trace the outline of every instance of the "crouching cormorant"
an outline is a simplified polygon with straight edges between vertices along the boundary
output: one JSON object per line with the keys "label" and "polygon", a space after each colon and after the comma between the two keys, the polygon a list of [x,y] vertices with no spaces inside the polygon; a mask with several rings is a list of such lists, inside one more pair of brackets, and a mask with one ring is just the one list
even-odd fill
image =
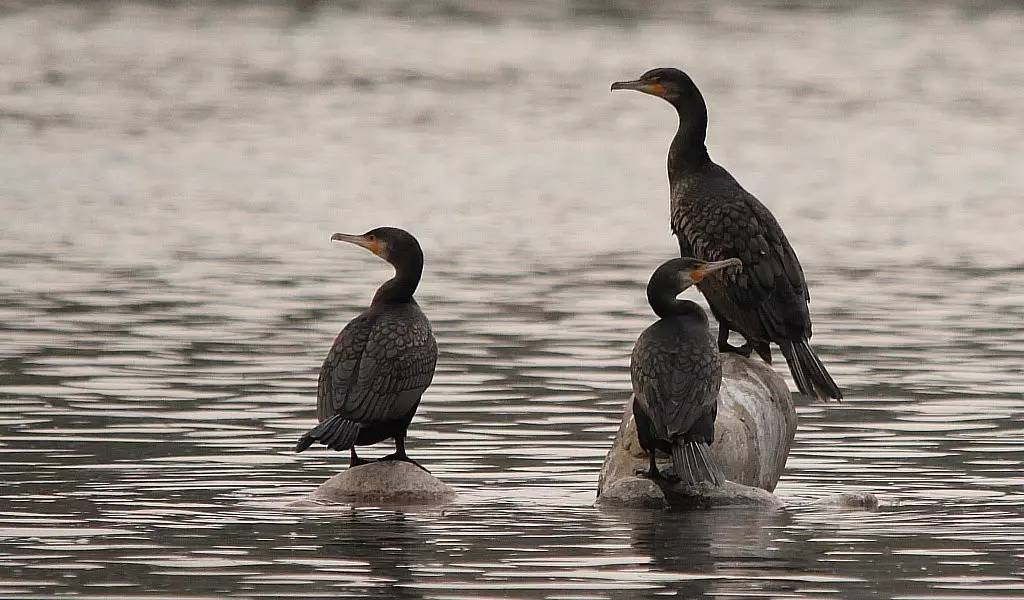
{"label": "crouching cormorant", "polygon": [[726,480],[708,449],[713,440],[718,398],[722,380],[722,368],[718,352],[704,310],[694,302],[677,299],[677,295],[708,275],[732,266],[741,266],[741,261],[734,258],[713,262],[689,258],[677,258],[665,262],[651,276],[647,289],[648,302],[660,319],[645,330],[638,338],[631,356],[631,374],[633,393],[633,412],[640,444],[649,455],[649,469],[641,474],[656,480],[664,478],[656,466],[655,450],[659,450],[671,455],[675,475],[682,483],[692,486],[702,482],[718,485]]}
{"label": "crouching cormorant", "polygon": [[416,238],[401,228],[381,227],[360,235],[335,233],[331,239],[351,243],[367,249],[395,267],[396,275],[378,288],[368,309],[349,322],[337,337],[321,368],[318,386],[317,417],[320,423],[301,437],[295,449],[301,452],[317,441],[335,450],[351,450],[350,467],[370,462],[357,457],[355,446],[375,444],[389,438],[395,438],[396,452],[379,460],[400,460],[422,467],[406,455],[405,440],[407,429],[418,407],[422,394],[432,381],[437,358],[437,347],[429,322],[413,298],[422,273],[423,255]]}
{"label": "crouching cormorant", "polygon": [[[767,362],[771,362],[770,341],[779,345],[800,392],[816,398],[842,398],[841,392],[808,342],[812,333],[808,305],[810,298],[800,263],[778,222],[767,208],[745,189],[723,168],[710,160],[705,144],[708,117],[705,101],[690,77],[679,69],[659,68],[644,73],[638,80],[612,83],[611,89],[636,90],[665,99],[677,110],[680,124],[667,156],[671,196],[671,226],[678,239],[682,256],[694,256],[708,261],[734,257],[742,260],[743,268],[720,278],[710,278],[698,284],[719,323],[718,345],[721,350],[749,356],[753,349]],[[746,337],[746,344],[737,348],[727,343],[730,329]]]}

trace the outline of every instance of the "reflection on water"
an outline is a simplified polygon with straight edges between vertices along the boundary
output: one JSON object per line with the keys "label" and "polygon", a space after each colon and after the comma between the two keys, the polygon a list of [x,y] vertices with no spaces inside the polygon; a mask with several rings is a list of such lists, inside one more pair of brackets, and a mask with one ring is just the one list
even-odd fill
{"label": "reflection on water", "polygon": [[[1024,585],[1022,357],[1024,316],[1021,189],[1024,72],[1010,52],[1022,29],[1020,14],[1001,7],[969,15],[939,7],[910,14],[714,8],[625,26],[588,17],[612,10],[579,3],[579,22],[433,16],[429,23],[325,9],[301,19],[275,8],[165,9],[144,5],[108,9],[36,8],[0,13],[0,136],[8,150],[0,164],[0,194],[6,218],[0,242],[0,595],[448,598],[630,598],[657,593],[693,596],[969,598],[1018,597]],[[671,254],[663,161],[674,118],[661,105],[607,93],[607,84],[657,64],[686,65],[706,90],[711,110],[710,152],[773,208],[799,251],[812,286],[816,346],[850,399],[838,405],[800,405],[800,428],[779,493],[800,507],[768,514],[733,510],[693,514],[598,511],[592,507],[597,474],[628,391],[627,353],[651,318],[641,291],[652,267]],[[348,462],[342,455],[290,452],[293,441],[314,419],[315,374],[334,333],[365,304],[388,270],[379,261],[329,245],[332,230],[363,230],[384,223],[414,229],[428,254],[419,300],[434,323],[442,358],[411,433],[410,452],[460,492],[459,502],[444,509],[301,511],[284,507]],[[874,491],[884,498],[880,511],[835,513],[805,503],[838,491]]]}

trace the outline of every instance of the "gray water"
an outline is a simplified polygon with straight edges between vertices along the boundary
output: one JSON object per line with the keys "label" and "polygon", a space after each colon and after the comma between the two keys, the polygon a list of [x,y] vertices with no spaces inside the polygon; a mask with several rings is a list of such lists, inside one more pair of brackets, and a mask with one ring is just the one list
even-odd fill
{"label": "gray water", "polygon": [[[0,10],[0,481],[0,595],[106,597],[636,598],[654,595],[796,598],[1007,598],[1024,596],[1024,381],[1024,263],[1023,13],[1013,8],[962,9],[947,3],[832,10],[712,6],[647,14],[587,2],[537,17],[525,2],[504,16],[497,5],[408,15],[400,2],[378,10],[327,9],[310,13],[247,5],[204,10],[101,3]],[[652,268],[676,252],[668,227],[664,156],[676,122],[669,106],[636,93],[608,93],[608,84],[657,65],[683,65],[703,88],[711,110],[710,152],[774,211],[797,249],[811,284],[816,348],[848,396],[842,404],[799,404],[800,426],[778,494],[795,507],[779,512],[723,510],[690,514],[603,511],[592,507],[597,474],[628,394],[628,352],[652,317],[642,290]],[[346,465],[347,458],[321,450],[291,453],[294,439],[314,422],[316,371],[335,333],[362,308],[389,270],[368,253],[327,242],[333,231],[360,232],[383,223],[410,228],[426,248],[427,266],[418,299],[432,320],[441,350],[438,372],[411,430],[410,453],[460,492],[458,502],[442,509],[351,508],[327,513],[285,507]],[[811,500],[842,491],[874,491],[883,501],[877,512],[837,512],[806,506]]]}

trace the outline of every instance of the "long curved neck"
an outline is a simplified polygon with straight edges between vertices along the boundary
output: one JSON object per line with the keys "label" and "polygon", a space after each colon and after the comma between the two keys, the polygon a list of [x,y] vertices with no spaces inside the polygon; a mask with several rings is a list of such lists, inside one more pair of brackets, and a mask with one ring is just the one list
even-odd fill
{"label": "long curved neck", "polygon": [[372,301],[371,306],[384,303],[395,304],[411,302],[421,277],[423,266],[423,257],[421,256],[410,257],[394,265],[396,270],[395,276],[380,286],[377,290]]}
{"label": "long curved neck", "polygon": [[673,103],[679,116],[679,127],[670,147],[668,158],[668,169],[670,181],[674,181],[677,176],[685,173],[695,171],[711,161],[705,145],[708,118],[706,107],[702,99],[699,99],[694,106],[680,106]]}
{"label": "long curved neck", "polygon": [[666,290],[653,288],[649,286],[647,291],[649,303],[656,315],[662,318],[685,316],[690,316],[702,320],[706,320],[706,315],[703,309],[697,304],[691,301],[683,299],[679,299],[675,297],[679,292],[673,294]]}

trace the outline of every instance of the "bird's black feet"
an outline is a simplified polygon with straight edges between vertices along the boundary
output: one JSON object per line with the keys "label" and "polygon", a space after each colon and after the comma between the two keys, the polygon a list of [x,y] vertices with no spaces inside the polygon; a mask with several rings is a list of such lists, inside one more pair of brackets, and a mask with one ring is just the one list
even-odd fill
{"label": "bird's black feet", "polygon": [[399,454],[398,452],[379,458],[377,462],[384,461],[398,461],[410,463],[428,473],[430,473],[430,471],[414,460],[403,453]]}
{"label": "bird's black feet", "polygon": [[665,479],[660,471],[656,469],[652,471],[648,469],[636,469],[635,474],[637,477],[654,480],[661,480]]}
{"label": "bird's black feet", "polygon": [[649,454],[649,465],[647,469],[637,469],[635,472],[636,475],[643,478],[649,479],[656,482],[662,481],[666,481],[667,479],[657,467],[654,451],[652,450]]}
{"label": "bird's black feet", "polygon": [[734,346],[726,342],[719,341],[718,348],[721,353],[734,353],[748,359],[751,355],[753,350],[753,346],[749,342],[741,346]]}
{"label": "bird's black feet", "polygon": [[749,359],[754,347],[749,341],[742,346],[734,346],[729,343],[729,335],[731,328],[727,326],[720,316],[716,314],[720,321],[719,331],[717,340],[719,352],[724,353],[734,353]]}
{"label": "bird's black feet", "polygon": [[373,462],[372,460],[362,459],[358,457],[356,453],[354,448],[352,448],[350,454],[350,463],[349,468],[351,468],[367,464]]}
{"label": "bird's black feet", "polygon": [[648,469],[636,469],[635,474],[639,478],[649,479],[657,483],[672,484],[681,480],[674,472],[665,473],[656,469],[652,471]]}
{"label": "bird's black feet", "polygon": [[753,348],[758,354],[766,364],[772,364],[772,357],[770,347],[768,343],[753,344]]}

